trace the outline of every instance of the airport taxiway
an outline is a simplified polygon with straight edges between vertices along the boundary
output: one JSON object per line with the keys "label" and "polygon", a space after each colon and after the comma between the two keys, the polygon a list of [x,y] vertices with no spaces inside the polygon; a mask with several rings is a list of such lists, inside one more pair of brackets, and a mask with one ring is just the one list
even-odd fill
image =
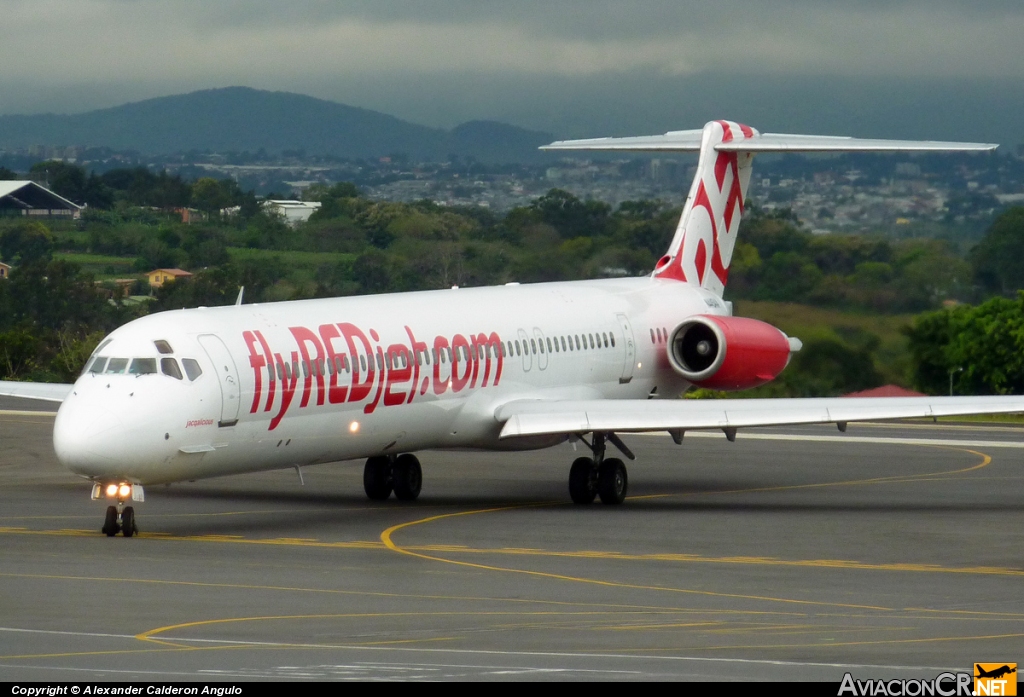
{"label": "airport taxiway", "polygon": [[626,436],[639,461],[629,464],[630,495],[625,505],[578,507],[569,503],[566,478],[574,452],[569,445],[530,454],[423,453],[424,491],[415,504],[368,502],[363,495],[361,462],[304,468],[304,486],[292,470],[149,488],[137,510],[141,536],[109,539],[99,533],[104,504],[89,501],[89,485],[61,469],[49,444],[52,415],[27,413],[21,401],[1,401],[0,433],[0,680],[109,680],[386,679],[563,680],[568,679],[839,680],[847,670],[857,677],[933,677],[943,669],[966,670],[976,661],[1017,661],[1024,656],[1024,428],[934,424],[850,425],[847,434],[828,426],[741,432],[733,444],[717,433],[688,433],[681,448],[665,436]]}

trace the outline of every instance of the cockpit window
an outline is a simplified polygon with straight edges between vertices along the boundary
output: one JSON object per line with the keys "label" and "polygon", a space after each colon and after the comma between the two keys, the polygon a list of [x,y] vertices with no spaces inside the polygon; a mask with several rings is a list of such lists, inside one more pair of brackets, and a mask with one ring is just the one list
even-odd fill
{"label": "cockpit window", "polygon": [[102,357],[102,356],[94,359],[89,367],[87,372],[94,373],[103,373],[108,359],[107,357]]}
{"label": "cockpit window", "polygon": [[161,358],[160,365],[163,374],[182,381],[183,377],[181,371],[175,359],[169,357]]}
{"label": "cockpit window", "polygon": [[199,364],[196,360],[189,358],[182,358],[182,364],[190,381],[194,381],[202,374],[202,370]]}
{"label": "cockpit window", "polygon": [[172,348],[166,340],[155,340],[154,344],[160,354],[169,354],[173,353]]}
{"label": "cockpit window", "polygon": [[157,373],[156,358],[136,358],[130,363],[129,374],[138,375],[154,374]]}
{"label": "cockpit window", "polygon": [[107,374],[123,374],[128,366],[129,359],[125,358],[111,358],[108,363],[105,372]]}

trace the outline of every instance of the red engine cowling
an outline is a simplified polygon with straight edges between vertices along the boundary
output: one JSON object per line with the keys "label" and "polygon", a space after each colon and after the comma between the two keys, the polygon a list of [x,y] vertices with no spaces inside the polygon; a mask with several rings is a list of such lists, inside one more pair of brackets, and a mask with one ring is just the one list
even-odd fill
{"label": "red engine cowling", "polygon": [[799,350],[799,341],[788,337],[783,332],[769,324],[753,319],[727,316],[699,315],[686,320],[675,329],[668,345],[668,356],[671,364],[678,373],[697,386],[721,390],[741,390],[756,387],[773,380],[787,365],[792,351]]}

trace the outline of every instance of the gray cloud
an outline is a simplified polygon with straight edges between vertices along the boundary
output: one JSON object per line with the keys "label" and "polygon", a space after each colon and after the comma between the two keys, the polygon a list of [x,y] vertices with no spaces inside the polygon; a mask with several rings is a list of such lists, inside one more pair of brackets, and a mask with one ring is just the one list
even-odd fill
{"label": "gray cloud", "polygon": [[778,1],[608,0],[292,0],[5,0],[0,37],[0,114],[40,110],[73,111],[181,91],[234,84],[306,92],[445,126],[468,117],[514,118],[530,126],[554,128],[569,121],[563,113],[614,94],[644,95],[653,110],[679,109],[680,96],[659,90],[687,89],[686,100],[715,106],[710,94],[685,87],[709,82],[699,76],[721,76],[713,86],[739,76],[748,91],[761,74],[767,82],[806,78],[826,87],[830,80],[876,80],[884,100],[885,84],[1024,81],[1024,2],[1005,0],[967,3],[954,0],[782,0]]}

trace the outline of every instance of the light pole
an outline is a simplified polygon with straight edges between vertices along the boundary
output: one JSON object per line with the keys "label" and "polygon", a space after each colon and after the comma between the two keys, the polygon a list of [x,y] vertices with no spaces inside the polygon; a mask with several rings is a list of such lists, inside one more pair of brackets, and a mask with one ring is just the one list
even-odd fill
{"label": "light pole", "polygon": [[963,372],[963,367],[958,367],[949,371],[949,394],[952,398],[953,394],[953,377],[955,373]]}

